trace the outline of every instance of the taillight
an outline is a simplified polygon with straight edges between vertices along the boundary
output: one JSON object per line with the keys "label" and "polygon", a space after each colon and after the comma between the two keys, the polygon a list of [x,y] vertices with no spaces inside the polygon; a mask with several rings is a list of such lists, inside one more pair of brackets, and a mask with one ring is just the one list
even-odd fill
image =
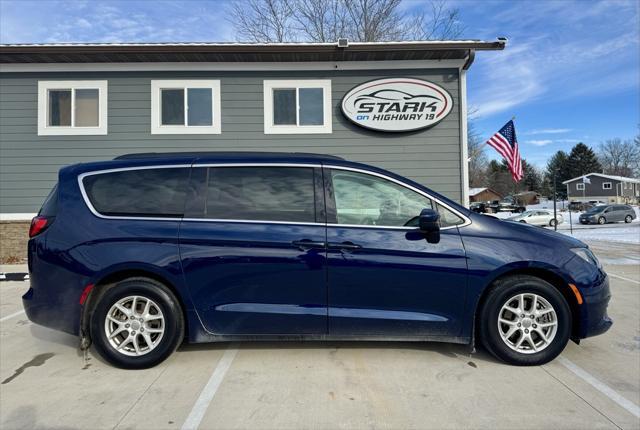
{"label": "taillight", "polygon": [[37,216],[32,219],[29,232],[29,237],[31,238],[37,236],[48,228],[53,220],[53,218],[41,216]]}

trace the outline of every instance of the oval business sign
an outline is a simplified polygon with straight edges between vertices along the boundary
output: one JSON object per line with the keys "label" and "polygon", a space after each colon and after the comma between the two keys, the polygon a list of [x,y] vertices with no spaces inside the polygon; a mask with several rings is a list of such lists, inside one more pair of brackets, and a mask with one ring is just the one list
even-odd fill
{"label": "oval business sign", "polygon": [[452,97],[442,87],[427,81],[411,78],[387,78],[364,83],[352,89],[342,99],[342,112],[349,120],[362,127],[374,130],[393,132],[413,131],[433,126],[444,118],[451,112],[453,105]]}

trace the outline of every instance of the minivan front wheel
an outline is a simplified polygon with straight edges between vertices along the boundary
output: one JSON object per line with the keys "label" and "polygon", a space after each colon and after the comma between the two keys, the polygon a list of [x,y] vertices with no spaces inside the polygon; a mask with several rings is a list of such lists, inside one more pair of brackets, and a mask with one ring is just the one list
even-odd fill
{"label": "minivan front wheel", "polygon": [[552,360],[562,352],[568,342],[571,331],[571,313],[568,303],[560,292],[544,280],[529,275],[519,275],[505,278],[497,282],[488,293],[479,314],[480,335],[482,343],[494,356],[511,364],[522,365],[541,365]]}
{"label": "minivan front wheel", "polygon": [[602,216],[598,218],[598,224],[602,225],[606,223],[606,219]]}
{"label": "minivan front wheel", "polygon": [[92,314],[91,321],[91,336],[98,352],[109,362],[119,367],[133,369],[152,367],[166,359],[182,341],[184,326],[181,308],[173,293],[164,285],[148,278],[131,278],[119,282],[109,287],[100,298]]}

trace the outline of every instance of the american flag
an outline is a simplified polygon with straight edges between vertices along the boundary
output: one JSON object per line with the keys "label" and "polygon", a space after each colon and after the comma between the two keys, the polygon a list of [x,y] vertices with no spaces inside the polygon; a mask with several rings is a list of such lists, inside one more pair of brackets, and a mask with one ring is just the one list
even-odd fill
{"label": "american flag", "polygon": [[495,134],[486,143],[491,146],[499,152],[507,162],[508,167],[515,182],[519,182],[523,178],[522,164],[517,140],[513,120],[510,120]]}

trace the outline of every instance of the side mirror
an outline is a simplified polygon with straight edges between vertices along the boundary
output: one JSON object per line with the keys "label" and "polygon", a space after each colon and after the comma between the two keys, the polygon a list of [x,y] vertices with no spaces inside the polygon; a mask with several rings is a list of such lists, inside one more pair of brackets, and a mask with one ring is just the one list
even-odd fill
{"label": "side mirror", "polygon": [[420,230],[424,232],[439,231],[440,228],[439,221],[440,216],[438,212],[432,209],[427,209],[422,210],[419,217],[419,226]]}
{"label": "side mirror", "polygon": [[429,243],[438,243],[440,240],[440,224],[439,222],[440,216],[438,212],[432,209],[423,209],[420,214],[419,219],[419,228],[421,232],[425,234],[426,238]]}

